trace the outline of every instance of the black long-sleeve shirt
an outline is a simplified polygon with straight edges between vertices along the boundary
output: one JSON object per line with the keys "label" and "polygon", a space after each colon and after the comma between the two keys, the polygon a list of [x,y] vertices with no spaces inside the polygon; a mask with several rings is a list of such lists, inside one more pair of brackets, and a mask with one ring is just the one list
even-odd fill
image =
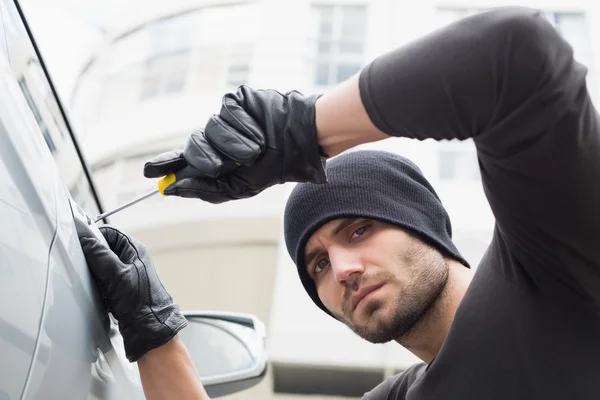
{"label": "black long-sleeve shirt", "polygon": [[600,399],[600,124],[586,87],[586,68],[575,61],[571,47],[539,12],[523,8],[503,8],[468,17],[375,60],[360,73],[361,98],[374,125],[390,135],[421,139],[473,139],[476,146],[484,189],[496,220],[493,238],[460,305],[448,335],[436,359],[428,365],[419,364],[387,380],[365,395],[364,399],[449,399],[465,400]]}

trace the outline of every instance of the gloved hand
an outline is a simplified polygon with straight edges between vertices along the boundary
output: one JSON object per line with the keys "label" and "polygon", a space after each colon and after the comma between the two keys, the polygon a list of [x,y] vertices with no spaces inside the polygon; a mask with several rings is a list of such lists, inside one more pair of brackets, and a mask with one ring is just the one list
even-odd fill
{"label": "gloved hand", "polygon": [[141,243],[110,226],[99,227],[110,248],[107,247],[95,237],[79,237],[88,266],[94,276],[103,295],[107,301],[109,310],[118,321],[120,331],[124,341],[126,355],[130,362],[136,361],[147,352],[166,343],[187,325],[187,321],[161,283],[146,249]]}
{"label": "gloved hand", "polygon": [[213,203],[220,203],[231,200],[251,197],[273,185],[288,182],[302,182],[325,183],[326,179],[322,157],[326,156],[318,144],[315,120],[315,103],[318,96],[304,96],[295,91],[283,94],[273,90],[255,90],[242,85],[235,94],[229,93],[224,96],[220,113],[211,117],[204,130],[193,133],[188,140],[182,153],[176,152],[163,153],[145,164],[144,175],[150,179],[176,172],[177,181],[166,188],[165,194],[186,197],[198,198]]}

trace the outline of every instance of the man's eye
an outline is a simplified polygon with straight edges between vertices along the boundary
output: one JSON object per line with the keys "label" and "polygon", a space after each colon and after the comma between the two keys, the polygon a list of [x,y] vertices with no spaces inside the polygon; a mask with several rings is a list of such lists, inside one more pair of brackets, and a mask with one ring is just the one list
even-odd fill
{"label": "man's eye", "polygon": [[322,258],[315,264],[314,271],[315,274],[319,273],[327,266],[329,262],[328,259],[324,258]]}
{"label": "man's eye", "polygon": [[360,236],[362,235],[368,230],[369,226],[365,225],[363,226],[362,226],[355,231],[354,232],[352,236],[352,239],[358,236]]}

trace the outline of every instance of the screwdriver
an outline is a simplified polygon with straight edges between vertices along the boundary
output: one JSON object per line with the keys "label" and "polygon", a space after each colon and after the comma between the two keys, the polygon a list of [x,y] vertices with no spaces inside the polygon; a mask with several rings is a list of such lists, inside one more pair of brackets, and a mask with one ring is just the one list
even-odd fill
{"label": "screwdriver", "polygon": [[99,215],[93,219],[93,224],[105,218],[142,201],[160,192],[165,197],[164,191],[167,187],[176,181],[176,177],[175,174],[169,174],[159,180],[157,184],[158,188],[148,193],[114,209],[110,211],[103,213]]}

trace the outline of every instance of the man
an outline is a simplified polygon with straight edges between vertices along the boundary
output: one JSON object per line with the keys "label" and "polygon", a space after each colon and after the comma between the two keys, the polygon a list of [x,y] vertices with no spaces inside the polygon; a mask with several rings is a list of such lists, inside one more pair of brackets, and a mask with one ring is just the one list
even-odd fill
{"label": "man", "polygon": [[[176,171],[178,180],[165,193],[217,203],[252,196],[274,184],[303,181],[293,191],[285,210],[285,240],[306,291],[319,307],[371,342],[398,341],[424,361],[389,379],[365,395],[365,399],[596,399],[600,394],[600,217],[600,125],[585,85],[586,68],[574,61],[571,48],[539,12],[522,8],[502,8],[467,18],[374,60],[361,73],[321,97],[245,88],[224,97],[221,112],[209,121],[204,132],[192,134],[182,153],[166,153],[147,163],[143,172],[150,178]],[[382,152],[353,152],[333,158],[324,170],[322,161],[357,145],[391,136],[425,139],[474,139],[485,191],[496,220],[494,238],[474,275],[452,243],[450,221],[438,198],[417,167],[404,158]]]}

